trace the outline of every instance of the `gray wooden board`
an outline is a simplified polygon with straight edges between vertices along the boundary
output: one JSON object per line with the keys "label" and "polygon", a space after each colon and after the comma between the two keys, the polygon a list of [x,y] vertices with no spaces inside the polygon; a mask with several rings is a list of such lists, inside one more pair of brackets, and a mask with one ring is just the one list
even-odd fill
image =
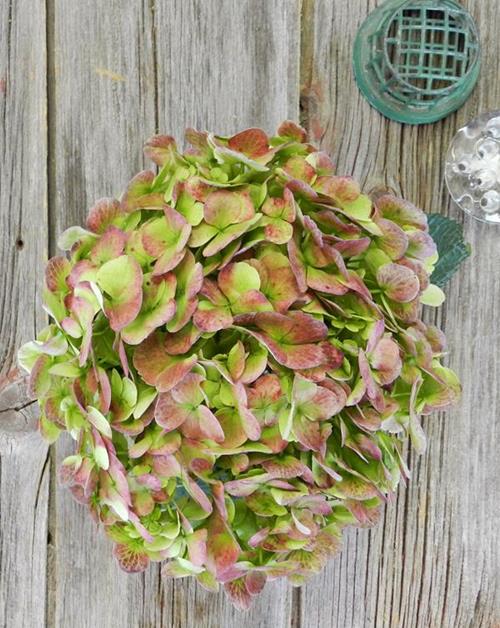
{"label": "gray wooden board", "polygon": [[500,107],[500,83],[496,74],[500,48],[495,20],[496,0],[468,4],[480,24],[485,54],[479,85],[464,109],[435,126],[412,128],[388,122],[366,104],[357,91],[350,70],[353,38],[358,26],[376,3],[371,0],[139,0],[129,2],[0,0],[0,210],[2,279],[0,285],[0,626],[98,627],[310,627],[498,628],[500,624],[500,524],[498,490],[499,334],[494,319],[500,298],[500,231],[463,220],[475,254],[447,288],[448,302],[436,317],[449,338],[450,364],[460,372],[465,393],[460,408],[425,419],[430,449],[421,459],[409,454],[414,478],[387,507],[378,528],[347,532],[343,553],[320,575],[298,590],[277,582],[269,584],[250,612],[240,615],[221,594],[211,595],[192,582],[161,580],[157,564],[138,577],[122,574],[111,556],[111,548],[85,512],[55,480],[55,465],[72,450],[69,440],[62,440],[51,454],[32,428],[37,414],[28,402],[14,358],[16,348],[45,323],[39,305],[43,263],[64,227],[83,223],[87,210],[98,197],[119,194],[130,177],[144,166],[141,143],[157,129],[181,139],[187,125],[228,133],[253,125],[272,131],[283,118],[296,118],[299,110],[314,139],[335,157],[339,172],[354,174],[368,190],[390,188],[430,210],[463,217],[449,205],[442,182],[444,152],[455,130],[478,112]]}
{"label": "gray wooden board", "polygon": [[[44,325],[42,310],[33,306],[39,299],[48,242],[46,159],[47,155],[46,117],[45,13],[43,4],[21,0],[15,3],[0,3],[0,269],[0,422],[3,427],[0,432],[0,626],[43,626],[45,621],[48,499],[50,464],[47,456],[48,448],[34,431],[36,413],[26,394],[25,380],[16,365],[15,355],[19,344],[28,340]],[[26,41],[26,33],[30,33],[30,46]]]}

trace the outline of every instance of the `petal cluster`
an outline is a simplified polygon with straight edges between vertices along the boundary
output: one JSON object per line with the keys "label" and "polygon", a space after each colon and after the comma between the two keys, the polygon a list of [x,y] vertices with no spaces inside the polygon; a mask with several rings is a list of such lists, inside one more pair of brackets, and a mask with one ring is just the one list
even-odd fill
{"label": "petal cluster", "polygon": [[343,527],[373,525],[382,505],[409,474],[402,453],[407,438],[419,452],[426,446],[419,416],[455,402],[461,390],[455,374],[440,363],[446,344],[440,330],[421,321],[421,305],[441,305],[444,295],[429,279],[438,256],[428,231],[426,215],[411,203],[391,196],[368,198],[351,178],[337,175],[329,157],[308,144],[303,128],[285,121],[273,138],[256,128],[227,137],[187,130],[190,147],[182,154],[171,136],[154,136],[144,148],[159,170],[141,172],[128,184],[121,199],[100,199],[89,212],[86,228],[71,227],[59,239],[65,254],[51,259],[47,265],[44,304],[52,323],[19,351],[19,362],[30,374],[30,391],[40,401],[40,431],[52,443],[64,431],[75,441],[74,453],[61,463],[60,479],[114,540],[114,555],[123,569],[132,573],[146,569],[150,561],[163,561],[163,574],[175,577],[193,576],[210,591],[222,584],[235,606],[246,609],[268,580],[286,576],[296,586],[321,569],[340,548]]}

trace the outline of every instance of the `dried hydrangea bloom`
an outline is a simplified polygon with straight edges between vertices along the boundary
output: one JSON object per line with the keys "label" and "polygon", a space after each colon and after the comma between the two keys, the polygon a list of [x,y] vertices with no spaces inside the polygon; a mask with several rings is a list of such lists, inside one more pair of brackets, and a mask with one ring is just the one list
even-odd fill
{"label": "dried hydrangea bloom", "polygon": [[114,556],[125,571],[140,572],[152,561],[164,561],[163,574],[175,577],[193,576],[207,589],[216,590],[221,583],[237,608],[247,608],[269,579],[286,577],[296,585],[321,569],[340,548],[343,527],[373,525],[381,507],[408,472],[401,453],[408,437],[419,452],[426,446],[418,416],[455,402],[461,390],[455,374],[441,364],[445,341],[438,330],[421,322],[421,304],[440,305],[444,295],[429,279],[437,259],[436,248],[428,233],[426,215],[412,204],[388,195],[372,201],[351,178],[336,175],[330,159],[307,143],[304,130],[286,121],[273,138],[254,128],[228,138],[189,130],[186,137],[193,147],[181,154],[170,136],[155,136],[146,143],[145,152],[158,167],[158,173],[140,172],[128,185],[121,199],[102,199],[90,210],[86,228],[72,227],[59,240],[66,254],[48,261],[43,305],[53,322],[19,352],[19,361],[30,374],[29,388],[40,404],[40,431],[52,443],[65,430],[75,442],[75,452],[61,464],[60,478],[115,542]]}

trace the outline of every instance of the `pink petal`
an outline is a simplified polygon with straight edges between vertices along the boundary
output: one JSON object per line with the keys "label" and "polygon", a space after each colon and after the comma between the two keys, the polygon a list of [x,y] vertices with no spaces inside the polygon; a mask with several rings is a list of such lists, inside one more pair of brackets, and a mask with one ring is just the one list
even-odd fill
{"label": "pink petal", "polygon": [[389,263],[379,268],[377,272],[377,281],[384,290],[388,297],[397,302],[406,303],[410,302],[415,299],[419,292],[420,286],[418,278],[414,272],[405,266],[393,263]]}

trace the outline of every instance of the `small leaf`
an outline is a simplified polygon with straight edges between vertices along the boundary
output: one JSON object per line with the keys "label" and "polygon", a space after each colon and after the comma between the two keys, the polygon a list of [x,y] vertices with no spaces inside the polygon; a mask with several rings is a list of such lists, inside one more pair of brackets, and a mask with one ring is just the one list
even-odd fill
{"label": "small leaf", "polygon": [[139,313],[142,303],[142,271],[138,263],[132,256],[123,255],[117,258],[107,262],[99,269],[97,276],[97,284],[106,293],[105,304],[105,312],[110,321],[111,328],[115,331],[119,331],[132,322]]}
{"label": "small leaf", "polygon": [[420,302],[424,305],[435,307],[441,306],[444,302],[446,297],[444,293],[441,288],[436,285],[432,284],[420,295]]}
{"label": "small leaf", "polygon": [[457,270],[461,263],[471,255],[471,245],[464,243],[463,227],[455,221],[439,214],[430,214],[428,217],[429,228],[430,234],[437,246],[439,258],[431,278],[431,282],[441,288],[445,285]]}
{"label": "small leaf", "polygon": [[103,414],[95,407],[89,406],[87,409],[87,417],[90,422],[97,430],[110,439],[112,437],[112,433],[111,428],[109,422]]}

